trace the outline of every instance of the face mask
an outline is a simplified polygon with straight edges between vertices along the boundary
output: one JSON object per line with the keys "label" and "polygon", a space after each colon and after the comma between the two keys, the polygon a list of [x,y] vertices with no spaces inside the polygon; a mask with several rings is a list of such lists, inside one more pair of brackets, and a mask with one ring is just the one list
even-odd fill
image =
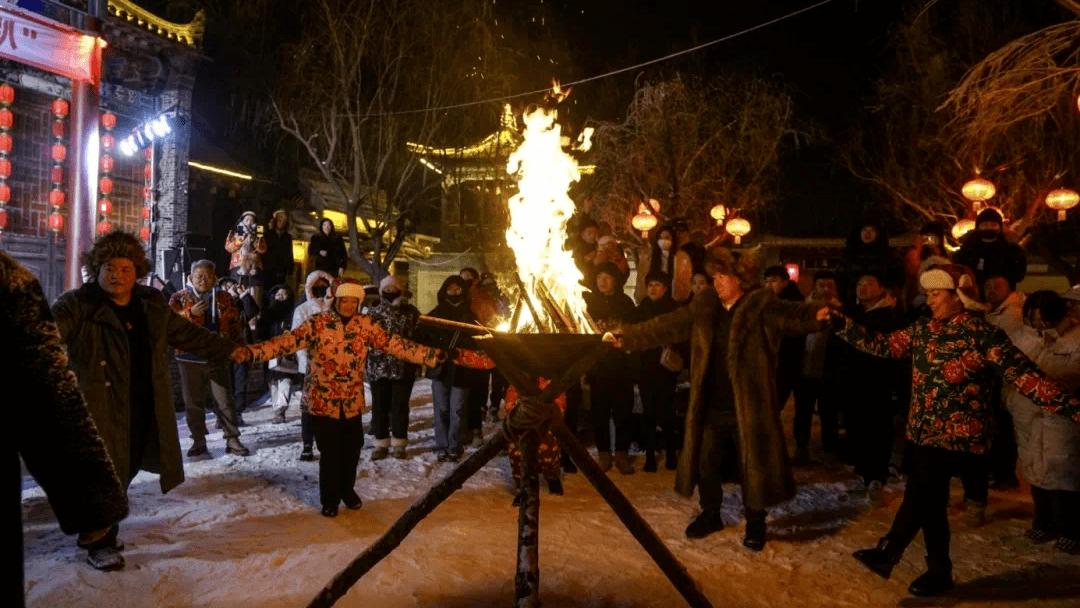
{"label": "face mask", "polygon": [[314,286],[311,290],[313,298],[321,298],[325,297],[328,289],[326,286]]}
{"label": "face mask", "polygon": [[987,243],[996,241],[1000,233],[997,230],[987,229],[977,231],[978,236],[982,241]]}
{"label": "face mask", "polygon": [[448,303],[454,306],[460,305],[464,300],[464,296],[459,294],[460,295],[447,295],[445,298]]}
{"label": "face mask", "polygon": [[672,240],[668,239],[661,239],[657,241],[661,250],[666,251],[670,251],[672,244]]}
{"label": "face mask", "polygon": [[385,302],[392,303],[398,299],[402,295],[402,291],[387,291],[382,293],[381,297]]}

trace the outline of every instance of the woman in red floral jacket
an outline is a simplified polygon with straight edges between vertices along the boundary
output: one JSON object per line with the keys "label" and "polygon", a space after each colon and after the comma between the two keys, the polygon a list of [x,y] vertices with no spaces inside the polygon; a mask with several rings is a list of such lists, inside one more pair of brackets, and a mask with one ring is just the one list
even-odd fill
{"label": "woman in red floral jacket", "polygon": [[981,310],[970,271],[965,267],[953,264],[936,264],[920,276],[920,284],[927,292],[927,302],[934,316],[922,318],[909,327],[886,335],[870,333],[844,316],[837,317],[842,323],[837,335],[863,352],[882,357],[912,360],[912,389],[906,437],[912,442],[910,471],[902,503],[890,530],[875,548],[856,551],[854,557],[885,579],[921,528],[926,546],[928,571],[909,585],[912,595],[929,596],[947,592],[954,587],[949,549],[950,536],[947,515],[950,479],[975,465],[973,461],[986,452],[993,434],[992,376],[1000,376],[1005,383],[1014,385],[1018,392],[1046,410],[1080,421],[1080,402],[1047,377],[1011,343],[1006,334],[969,310]]}
{"label": "woman in red floral jacket", "polygon": [[[338,279],[334,285],[332,310],[313,316],[292,331],[246,349],[254,360],[268,360],[308,348],[311,371],[304,386],[304,404],[315,420],[315,433],[321,454],[319,482],[323,516],[336,517],[341,501],[350,509],[359,509],[362,503],[354,488],[357,467],[364,440],[364,434],[361,416],[365,408],[364,383],[367,353],[372,347],[396,357],[420,365],[436,366],[447,358],[446,352],[418,344],[387,332],[370,317],[357,311],[365,294],[363,287],[353,279]],[[459,351],[454,363],[468,366],[487,358],[472,352]],[[243,361],[248,355],[241,349],[233,355],[235,360]]]}

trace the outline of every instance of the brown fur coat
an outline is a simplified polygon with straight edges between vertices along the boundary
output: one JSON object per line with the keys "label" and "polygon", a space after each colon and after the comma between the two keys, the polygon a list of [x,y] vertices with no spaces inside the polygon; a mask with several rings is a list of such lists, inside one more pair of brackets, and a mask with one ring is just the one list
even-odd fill
{"label": "brown fur coat", "polygon": [[[795,487],[780,417],[775,379],[780,338],[789,335],[818,331],[822,326],[815,318],[819,305],[783,301],[767,289],[756,289],[745,294],[731,325],[727,366],[734,390],[738,427],[744,505],[749,509],[757,510],[786,501],[795,495]],[[677,471],[675,491],[690,497],[699,479],[699,458],[706,408],[705,382],[715,330],[715,314],[721,303],[715,292],[710,290],[695,297],[690,305],[640,324],[625,328],[622,343],[627,350],[641,350],[690,340],[690,402],[686,420],[684,444]]]}

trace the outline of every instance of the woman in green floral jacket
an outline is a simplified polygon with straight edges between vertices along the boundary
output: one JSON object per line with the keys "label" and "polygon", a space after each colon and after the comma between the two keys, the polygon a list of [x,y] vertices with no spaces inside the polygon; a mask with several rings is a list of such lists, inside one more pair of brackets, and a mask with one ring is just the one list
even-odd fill
{"label": "woman in green floral jacket", "polygon": [[889,531],[876,548],[860,550],[853,555],[873,571],[886,578],[921,528],[926,546],[928,571],[910,584],[909,591],[916,596],[936,595],[953,589],[947,513],[950,479],[975,465],[974,461],[987,451],[993,434],[992,376],[997,376],[1044,409],[1080,421],[1080,402],[1047,377],[1010,342],[1006,334],[969,310],[979,310],[973,278],[965,267],[953,264],[934,265],[920,276],[920,285],[927,290],[927,302],[934,316],[920,319],[910,326],[887,335],[870,333],[845,317],[836,317],[841,322],[837,335],[862,351],[877,356],[913,360],[912,393],[906,434],[912,445],[910,472],[903,501]]}

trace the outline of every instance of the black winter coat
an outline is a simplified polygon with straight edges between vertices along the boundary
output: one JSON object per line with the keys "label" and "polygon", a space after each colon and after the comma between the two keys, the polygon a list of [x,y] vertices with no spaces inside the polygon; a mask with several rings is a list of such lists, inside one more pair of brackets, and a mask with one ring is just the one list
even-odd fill
{"label": "black winter coat", "polygon": [[[313,260],[315,269],[327,272],[334,276],[338,275],[340,269],[347,268],[348,256],[343,237],[334,231],[327,235],[321,232],[317,232],[310,241],[308,249],[308,257]],[[318,255],[320,251],[327,251],[327,256]]]}
{"label": "black winter coat", "polygon": [[[62,341],[66,345],[70,368],[74,371],[92,414],[121,480],[129,480],[131,407],[129,393],[132,364],[127,335],[119,319],[106,301],[106,295],[96,283],[89,283],[77,289],[62,294],[52,308]],[[147,452],[143,457],[143,469],[160,474],[160,486],[163,494],[183,482],[184,474],[169,373],[169,348],[186,351],[220,364],[228,365],[229,357],[236,346],[229,340],[192,323],[172,310],[159,290],[136,284],[133,297],[143,308],[149,330],[152,374],[153,408],[157,424],[150,431],[158,437],[147,442],[148,448],[158,446],[158,453]]]}
{"label": "black winter coat", "polygon": [[[601,330],[631,323],[637,314],[633,300],[618,288],[612,296],[606,296],[598,291],[584,293],[588,313]],[[615,349],[603,356],[590,371],[590,375],[600,375],[604,377],[634,379],[635,371],[632,357],[624,352]]]}
{"label": "black winter coat", "polygon": [[[678,376],[678,372],[673,372],[664,367],[660,363],[663,347],[658,347],[644,350],[635,354],[640,382],[648,382],[655,377],[660,376],[670,380]],[[680,306],[670,295],[666,294],[660,300],[654,301],[646,297],[636,308],[632,323],[636,324],[644,322],[661,315],[674,311]],[[684,356],[684,364],[688,362],[688,353],[680,349],[680,355]]]}
{"label": "black winter coat", "polygon": [[294,260],[292,237],[288,231],[278,234],[276,230],[271,229],[265,233],[264,239],[267,249],[266,253],[262,256],[263,269],[268,278],[268,283],[272,285],[284,283],[293,270]]}
{"label": "black winter coat", "polygon": [[[421,344],[447,350],[453,348],[477,350],[476,342],[464,332],[432,326],[422,326],[417,328],[415,341]],[[448,359],[442,364],[427,371],[426,377],[454,387],[471,387],[485,377],[487,371],[468,368],[457,365]],[[467,297],[457,306],[452,305],[447,301],[446,291],[451,279],[447,279],[437,294],[438,305],[429,312],[427,316],[469,324],[477,324],[477,319],[470,307],[470,302]]]}
{"label": "black winter coat", "polygon": [[58,332],[40,285],[31,273],[0,251],[0,335],[5,346],[0,351],[0,384],[19,393],[23,401],[13,395],[6,412],[10,432],[3,448],[4,487],[7,495],[0,503],[7,532],[5,539],[6,568],[11,570],[0,590],[5,606],[23,606],[23,561],[20,455],[27,469],[45,492],[62,531],[69,534],[99,530],[118,522],[129,513],[126,494],[74,377],[68,369],[67,356],[62,349]]}
{"label": "black winter coat", "polygon": [[959,250],[954,256],[954,261],[967,267],[973,271],[980,289],[988,276],[998,275],[1007,277],[1013,284],[1019,283],[1026,275],[1027,265],[1026,254],[1020,246],[1006,240],[1004,236],[999,236],[994,242],[988,243],[982,241],[974,229],[966,237]]}
{"label": "black winter coat", "polygon": [[[838,374],[840,387],[848,397],[845,401],[857,407],[896,407],[907,408],[910,401],[911,375],[911,360],[887,359],[866,354],[845,342],[838,348],[842,353]],[[909,326],[909,322],[904,312],[897,305],[883,306],[866,312],[861,305],[856,307],[849,307],[846,311],[850,317],[869,331],[886,335]]]}

